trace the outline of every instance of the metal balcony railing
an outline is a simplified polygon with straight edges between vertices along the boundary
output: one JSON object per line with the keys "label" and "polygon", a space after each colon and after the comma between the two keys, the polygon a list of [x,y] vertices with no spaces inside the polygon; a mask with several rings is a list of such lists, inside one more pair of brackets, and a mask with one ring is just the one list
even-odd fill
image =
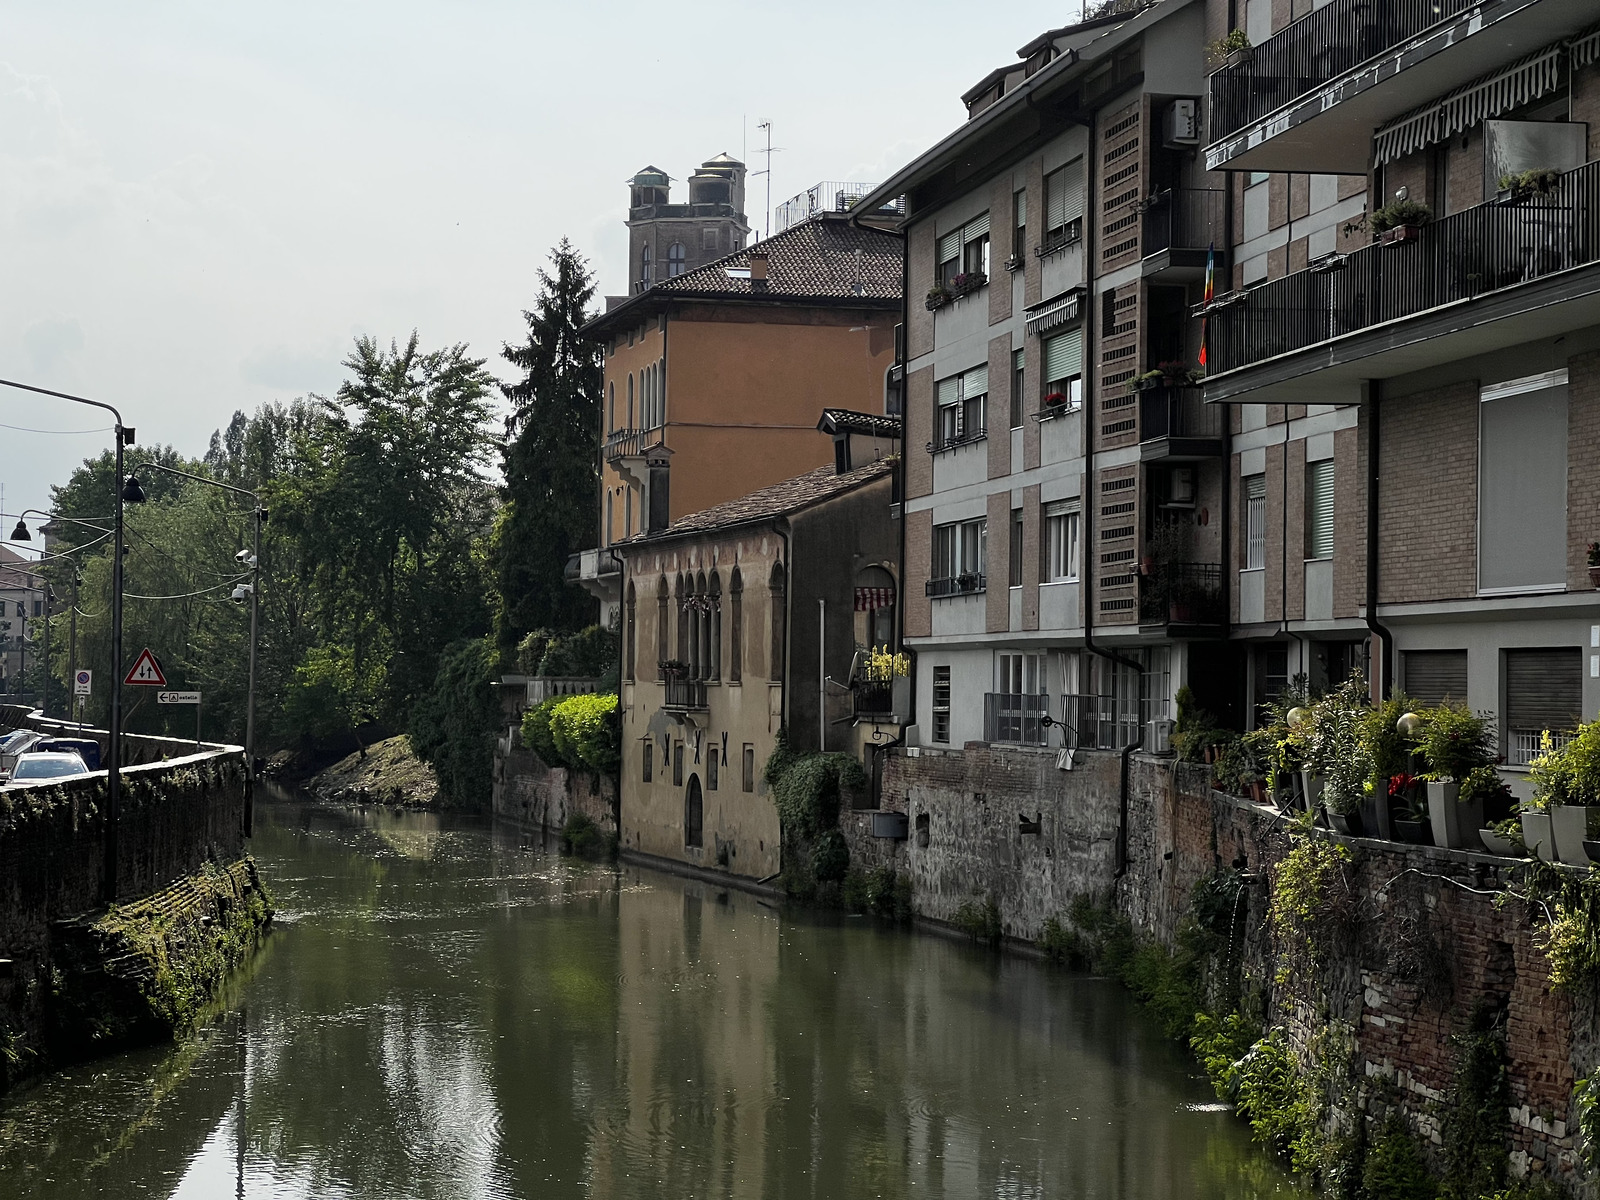
{"label": "metal balcony railing", "polygon": [[1139,736],[1141,725],[1141,709],[1137,698],[1108,695],[1071,694],[1063,696],[1063,744],[1076,748],[1116,750],[1130,744]]}
{"label": "metal balcony railing", "polygon": [[649,429],[618,429],[607,434],[604,445],[605,458],[607,462],[613,462],[620,458],[638,456],[662,443],[664,430],[662,426]]}
{"label": "metal balcony railing", "polygon": [[1362,63],[1475,6],[1480,0],[1333,0],[1252,49],[1249,59],[1211,74],[1212,124],[1211,141],[1219,141],[1315,90]]}
{"label": "metal balcony railing", "polygon": [[886,716],[894,713],[894,685],[892,680],[871,680],[857,683],[853,695],[853,712],[855,716]]}
{"label": "metal balcony railing", "polygon": [[1206,404],[1198,387],[1156,387],[1139,394],[1141,440],[1147,442],[1163,438],[1184,438],[1220,441],[1223,431],[1223,412],[1219,406]]}
{"label": "metal balcony railing", "polygon": [[936,598],[982,593],[986,590],[986,576],[980,572],[953,577],[930,579],[925,583],[925,596]]}
{"label": "metal balcony railing", "polygon": [[706,681],[674,676],[669,676],[665,680],[664,708],[682,711],[705,711],[708,707]]}
{"label": "metal balcony railing", "polygon": [[[877,184],[853,182],[823,181],[778,205],[774,211],[774,232],[782,232],[795,225],[821,213],[841,213],[851,211],[859,201],[876,189]],[[879,212],[904,214],[904,198],[900,197],[883,207]]]}
{"label": "metal balcony railing", "polygon": [[1222,625],[1226,622],[1221,563],[1174,562],[1153,564],[1149,573],[1140,578],[1140,622],[1145,624]]}
{"label": "metal balcony railing", "polygon": [[1225,194],[1222,190],[1200,189],[1172,189],[1151,195],[1145,203],[1142,250],[1145,257],[1173,249],[1204,251],[1213,246],[1226,248],[1229,240],[1224,228]]}
{"label": "metal balcony railing", "polygon": [[989,742],[1042,746],[1047,744],[1048,728],[1041,719],[1048,713],[1049,696],[1011,693],[990,693],[985,695],[985,740]]}
{"label": "metal balcony railing", "polygon": [[1229,371],[1454,302],[1466,300],[1600,260],[1600,161],[1562,174],[1550,191],[1514,202],[1492,201],[1428,223],[1414,240],[1401,245],[1370,245],[1228,298],[1210,313],[1208,342],[1212,374]]}

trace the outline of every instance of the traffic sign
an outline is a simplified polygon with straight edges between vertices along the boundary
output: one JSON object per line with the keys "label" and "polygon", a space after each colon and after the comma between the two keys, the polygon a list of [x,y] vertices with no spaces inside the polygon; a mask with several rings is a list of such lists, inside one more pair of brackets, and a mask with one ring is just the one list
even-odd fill
{"label": "traffic sign", "polygon": [[192,704],[197,705],[201,703],[201,691],[164,691],[157,693],[157,704],[176,705]]}
{"label": "traffic sign", "polygon": [[159,663],[150,649],[145,647],[139,654],[125,678],[125,684],[130,685],[152,686],[166,688],[167,680]]}
{"label": "traffic sign", "polygon": [[87,696],[92,694],[92,672],[88,670],[78,670],[74,677],[74,694],[80,696]]}

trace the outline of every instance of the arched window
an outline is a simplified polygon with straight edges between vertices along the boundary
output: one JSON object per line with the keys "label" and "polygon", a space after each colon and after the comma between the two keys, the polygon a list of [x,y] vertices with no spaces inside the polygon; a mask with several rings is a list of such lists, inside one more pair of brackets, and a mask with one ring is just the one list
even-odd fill
{"label": "arched window", "polygon": [[895,650],[897,637],[896,608],[897,591],[893,576],[883,567],[874,565],[863,568],[857,575],[854,592],[854,609],[856,613],[856,635],[858,642],[868,647],[885,647]]}
{"label": "arched window", "polygon": [[678,612],[677,649],[676,658],[687,665],[690,659],[690,613],[688,608],[692,584],[686,587],[684,577],[680,574],[676,578],[675,595]]}
{"label": "arched window", "polygon": [[689,777],[685,798],[684,819],[684,843],[686,847],[700,847],[703,843],[703,797],[699,776],[695,774]]}
{"label": "arched window", "polygon": [[627,377],[627,401],[628,423],[629,428],[633,427],[634,404],[635,398],[635,384],[633,374],[630,372]]}
{"label": "arched window", "polygon": [[605,492],[605,517],[602,541],[603,546],[609,547],[613,540],[612,529],[614,517],[613,505],[614,495],[608,487]]}
{"label": "arched window", "polygon": [[707,630],[707,588],[705,575],[702,571],[693,582],[693,599],[691,607],[691,678],[709,679],[709,662]]}
{"label": "arched window", "polygon": [[608,386],[608,414],[607,433],[615,431],[616,425],[615,420],[616,416],[615,409],[616,404],[615,391],[615,384],[612,380]]}
{"label": "arched window", "polygon": [[708,614],[709,632],[708,678],[712,680],[720,680],[722,660],[722,633],[721,584],[719,575],[714,572],[709,577],[709,597],[710,609]]}
{"label": "arched window", "polygon": [[652,283],[652,256],[651,247],[647,244],[642,247],[641,258],[640,281],[643,287],[648,288]]}
{"label": "arched window", "polygon": [[685,248],[680,242],[674,242],[669,247],[668,255],[669,277],[676,277],[684,272],[686,264],[686,253]]}
{"label": "arched window", "polygon": [[736,565],[732,570],[729,587],[730,601],[729,675],[730,682],[741,681],[743,652],[742,639],[742,574]]}
{"label": "arched window", "polygon": [[769,629],[771,640],[770,669],[769,676],[772,681],[781,681],[784,677],[785,640],[785,620],[786,606],[785,599],[786,581],[783,563],[774,563],[769,581],[770,607]]}
{"label": "arched window", "polygon": [[623,659],[624,677],[630,681],[635,680],[635,665],[637,645],[637,600],[635,584],[630,580],[627,592],[624,619],[624,644]]}
{"label": "arched window", "polygon": [[[666,661],[669,656],[670,636],[669,611],[669,586],[664,574],[658,578],[657,601],[656,653],[658,665]],[[658,677],[665,677],[661,673],[658,668]]]}

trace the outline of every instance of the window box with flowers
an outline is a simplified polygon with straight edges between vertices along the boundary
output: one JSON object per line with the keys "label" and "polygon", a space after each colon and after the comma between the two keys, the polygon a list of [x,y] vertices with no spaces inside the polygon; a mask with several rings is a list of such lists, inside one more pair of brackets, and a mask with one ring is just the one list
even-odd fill
{"label": "window box with flowers", "polygon": [[1394,247],[1417,241],[1420,237],[1422,227],[1431,221],[1433,215],[1431,210],[1426,204],[1408,199],[1398,199],[1374,211],[1370,217],[1369,224],[1379,242],[1386,247]]}
{"label": "window box with flowers", "polygon": [[1133,389],[1140,392],[1158,389],[1186,388],[1198,386],[1204,379],[1204,373],[1181,362],[1163,362],[1154,370],[1136,377],[1132,382]]}
{"label": "window box with flowers", "polygon": [[925,300],[926,306],[930,311],[936,310],[954,301],[981,289],[988,284],[988,275],[979,271],[957,273],[945,282],[935,284],[928,292]]}

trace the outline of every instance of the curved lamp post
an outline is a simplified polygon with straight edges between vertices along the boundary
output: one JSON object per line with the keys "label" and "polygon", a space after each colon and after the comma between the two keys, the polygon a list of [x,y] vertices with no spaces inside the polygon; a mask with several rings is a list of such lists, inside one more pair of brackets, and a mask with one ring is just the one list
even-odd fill
{"label": "curved lamp post", "polygon": [[0,385],[98,408],[111,413],[114,418],[116,508],[115,512],[112,581],[111,691],[106,829],[104,847],[103,896],[107,903],[115,902],[118,892],[118,831],[121,799],[120,772],[122,733],[123,512],[125,503],[142,501],[145,497],[136,479],[122,477],[124,448],[135,443],[135,430],[124,425],[119,410],[104,402],[0,378]]}

